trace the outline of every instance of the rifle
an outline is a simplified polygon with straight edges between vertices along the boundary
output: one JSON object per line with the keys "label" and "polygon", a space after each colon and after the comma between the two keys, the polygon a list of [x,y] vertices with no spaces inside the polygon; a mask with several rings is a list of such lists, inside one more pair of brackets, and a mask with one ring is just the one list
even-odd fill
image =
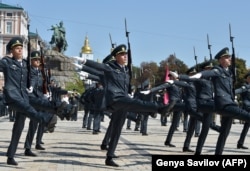
{"label": "rifle", "polygon": [[110,40],[111,44],[111,53],[115,47],[115,45],[112,41],[111,34],[109,33]]}
{"label": "rifle", "polygon": [[199,68],[198,69],[197,57],[195,51],[195,47],[193,47],[194,53],[194,58],[196,62],[196,72],[198,72]]}
{"label": "rifle", "polygon": [[133,92],[132,91],[131,85],[132,75],[132,58],[130,45],[129,36],[129,31],[128,33],[127,28],[126,17],[125,20],[125,34],[127,38],[127,42],[128,50],[127,49],[128,57],[128,62],[127,64],[129,71],[130,80],[129,93]]}
{"label": "rifle", "polygon": [[31,72],[30,74],[31,70],[31,56],[30,58],[31,54],[31,45],[30,40],[29,29],[30,25],[29,22],[27,26],[28,32],[28,38],[27,53],[28,53],[27,58],[27,71],[28,69],[27,78],[27,87],[28,89],[31,85]]}
{"label": "rifle", "polygon": [[48,85],[47,78],[46,74],[47,76],[45,69],[45,62],[44,58],[43,47],[41,45],[41,41],[38,41],[38,43],[40,47],[40,55],[41,67],[41,71],[43,79],[43,87],[42,85],[43,90],[43,94],[47,94],[48,92],[48,87],[47,87]]}
{"label": "rifle", "polygon": [[207,41],[209,52],[210,58],[210,62],[212,62],[212,58],[211,47],[212,45],[209,44],[209,37],[207,33]]}
{"label": "rifle", "polygon": [[233,41],[234,37],[232,37],[231,32],[231,26],[229,23],[229,29],[230,41],[232,45],[232,65],[231,66],[233,67],[231,67],[233,75],[233,82],[235,85],[236,81],[236,64],[235,53]]}

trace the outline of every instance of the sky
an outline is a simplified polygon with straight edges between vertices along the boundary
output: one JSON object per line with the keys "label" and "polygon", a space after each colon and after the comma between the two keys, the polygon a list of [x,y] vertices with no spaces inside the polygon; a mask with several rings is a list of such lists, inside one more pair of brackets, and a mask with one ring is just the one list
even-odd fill
{"label": "sky", "polygon": [[233,45],[236,56],[245,60],[248,68],[250,68],[250,13],[249,15],[250,4],[250,0],[171,0],[122,0],[93,0],[89,1],[85,0],[68,1],[54,0],[44,0],[40,1],[30,0],[0,0],[5,4],[21,6],[28,14],[30,18],[30,32],[37,32],[42,39],[49,42],[52,36],[53,32],[48,30],[51,26],[63,21],[66,32],[66,39],[68,43],[68,47],[64,54],[68,56],[79,56],[86,36],[88,37],[90,46],[92,50],[95,60],[101,60],[110,53],[111,47],[110,34],[113,43],[117,45],[122,44],[127,44],[127,38],[125,35],[125,19],[127,24],[127,29],[129,32],[129,38],[132,55],[132,62],[134,66],[140,66],[141,62],[156,62],[157,64],[171,55],[175,54],[177,58],[181,60],[189,67],[193,66],[196,62],[194,56],[197,56],[198,63],[210,58],[210,52],[208,48],[208,37],[212,56],[225,47],[229,47],[231,54],[232,50],[232,42],[230,42],[229,24],[231,27],[231,36],[233,36]]}

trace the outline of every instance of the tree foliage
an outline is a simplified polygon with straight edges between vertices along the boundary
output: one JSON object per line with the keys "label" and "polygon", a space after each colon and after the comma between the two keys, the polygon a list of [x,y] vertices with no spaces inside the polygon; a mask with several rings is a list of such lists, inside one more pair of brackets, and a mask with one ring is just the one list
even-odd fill
{"label": "tree foliage", "polygon": [[[145,61],[141,62],[140,67],[133,67],[133,70],[134,76],[132,80],[132,85],[137,86],[147,79],[150,79],[150,82],[153,86],[156,85],[163,83],[165,79],[166,70],[166,66],[168,66],[169,70],[172,71],[178,72],[180,74],[184,74],[188,70],[188,66],[181,60],[177,58],[175,54],[171,54],[165,59],[161,61],[160,62],[158,66],[157,63],[153,62],[147,62]],[[250,72],[250,69],[247,69],[246,65],[246,61],[240,58],[236,58],[236,71],[237,73],[236,78],[237,78],[235,87],[237,88],[239,87],[245,82],[244,77],[246,73]],[[219,61],[215,60],[212,60],[213,65],[217,65]],[[197,65],[198,69],[200,65],[200,63],[199,62]],[[203,62],[207,61],[205,58]],[[196,65],[194,60],[194,66]]]}
{"label": "tree foliage", "polygon": [[73,89],[77,90],[77,92],[81,94],[82,93],[85,91],[84,85],[82,80],[80,78],[78,74],[76,73],[75,72],[74,79],[76,81],[72,82],[66,82],[65,85],[65,89],[69,91],[72,91]]}

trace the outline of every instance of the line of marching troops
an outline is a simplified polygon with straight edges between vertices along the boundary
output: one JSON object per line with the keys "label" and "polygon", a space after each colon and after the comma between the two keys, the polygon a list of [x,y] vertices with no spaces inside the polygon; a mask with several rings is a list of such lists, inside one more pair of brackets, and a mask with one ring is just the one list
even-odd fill
{"label": "line of marching troops", "polygon": [[[248,148],[243,145],[246,134],[249,128],[250,117],[248,100],[249,96],[250,82],[250,72],[245,76],[247,83],[233,93],[233,83],[231,70],[229,68],[231,64],[231,58],[228,48],[222,49],[215,57],[220,64],[216,66],[212,66],[210,62],[201,65],[202,71],[197,73],[193,66],[184,74],[180,74],[170,71],[170,80],[167,81],[155,87],[146,84],[133,93],[129,94],[130,84],[129,69],[127,65],[127,52],[126,45],[122,44],[118,46],[100,63],[82,58],[74,58],[79,63],[74,65],[82,71],[81,76],[85,78],[93,80],[97,82],[94,88],[87,90],[81,96],[78,101],[84,105],[85,114],[91,112],[95,118],[93,126],[93,134],[97,134],[100,130],[100,122],[105,114],[110,117],[110,122],[102,142],[100,142],[100,150],[107,150],[105,164],[109,166],[116,167],[120,166],[112,159],[120,157],[115,154],[123,126],[127,118],[137,122],[139,118],[134,116],[139,114],[145,117],[151,116],[154,119],[158,114],[162,117],[167,117],[172,113],[173,117],[164,145],[170,147],[176,147],[172,142],[173,133],[176,129],[182,113],[187,113],[189,116],[189,122],[183,147],[183,152],[194,152],[195,155],[200,155],[210,128],[219,132],[218,140],[216,145],[215,155],[222,155],[227,137],[230,131],[233,119],[237,119],[245,121],[244,128],[236,148]],[[31,64],[30,77],[28,77],[28,73],[27,61],[22,58],[23,43],[21,37],[15,37],[8,42],[7,49],[12,56],[3,57],[0,61],[0,71],[3,72],[5,79],[5,84],[3,88],[4,99],[4,103],[16,112],[15,121],[13,125],[11,141],[7,151],[7,164],[12,165],[18,165],[14,157],[21,134],[24,126],[24,122],[26,117],[30,118],[29,130],[26,138],[24,155],[29,156],[37,156],[31,150],[32,140],[37,129],[41,125],[42,130],[46,129],[53,133],[57,122],[57,118],[71,120],[76,110],[76,105],[69,104],[61,99],[61,95],[70,93],[58,87],[48,86],[50,93],[45,95],[42,90],[42,83],[43,79],[40,70],[40,65],[41,55],[39,51],[33,51],[31,54]],[[201,121],[201,129],[197,144],[195,151],[189,148],[191,140],[198,121]],[[155,100],[156,94],[163,94],[166,90],[169,94],[169,104],[163,104],[161,100]],[[221,121],[220,125],[213,124],[212,118],[214,113],[221,115]],[[235,94],[242,94],[243,107],[240,107],[235,101]],[[83,128],[88,126],[83,121]],[[43,147],[39,146],[37,148],[43,149]]]}
{"label": "line of marching troops", "polygon": [[[76,58],[78,64],[74,65],[86,73],[80,73],[83,78],[94,80],[103,85],[103,94],[104,98],[98,98],[97,102],[91,101],[98,104],[100,110],[110,111],[110,121],[109,126],[101,145],[101,150],[107,150],[107,156],[105,162],[106,165],[118,167],[113,159],[119,157],[115,155],[115,151],[121,131],[126,119],[132,120],[136,121],[134,114],[140,114],[143,116],[149,116],[156,117],[157,113],[163,118],[172,114],[172,118],[171,125],[164,144],[169,147],[176,147],[172,142],[173,135],[178,125],[182,114],[189,114],[189,121],[188,126],[185,130],[186,136],[183,146],[183,152],[194,152],[195,155],[201,155],[203,146],[207,137],[210,128],[220,133],[219,134],[217,144],[215,144],[215,155],[222,155],[227,137],[230,131],[232,122],[237,119],[244,123],[244,127],[238,141],[237,148],[246,149],[249,148],[244,146],[244,141],[249,127],[250,115],[249,111],[250,93],[250,73],[245,74],[246,83],[234,92],[233,87],[232,72],[230,68],[231,62],[231,56],[227,47],[218,52],[215,57],[219,64],[215,66],[210,62],[205,62],[200,65],[202,71],[197,72],[196,67],[192,67],[184,74],[179,75],[178,73],[170,71],[169,78],[171,79],[156,87],[151,87],[147,85],[133,94],[133,98],[128,92],[129,83],[128,76],[128,69],[126,65],[127,57],[126,45],[119,45],[105,58],[101,64],[82,58]],[[191,140],[195,130],[199,130],[199,125],[201,126],[195,151],[189,148]],[[156,102],[154,97],[157,94],[162,96],[166,90],[169,94],[169,102],[167,105],[161,104],[162,100]],[[239,106],[235,99],[236,94],[241,95],[242,106]],[[213,118],[217,115],[220,115],[220,124],[216,125]]]}

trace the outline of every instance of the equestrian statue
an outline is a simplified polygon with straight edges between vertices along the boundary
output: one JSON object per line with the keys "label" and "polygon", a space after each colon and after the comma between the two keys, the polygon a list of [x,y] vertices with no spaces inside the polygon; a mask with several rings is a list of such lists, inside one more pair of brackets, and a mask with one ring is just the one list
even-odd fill
{"label": "equestrian statue", "polygon": [[60,25],[53,25],[50,27],[52,28],[47,30],[53,30],[54,32],[52,36],[51,41],[49,42],[52,46],[56,46],[54,47],[58,52],[63,53],[65,52],[63,51],[66,51],[68,45],[66,39],[66,33],[65,29],[63,25],[63,24],[62,20],[59,24]]}

